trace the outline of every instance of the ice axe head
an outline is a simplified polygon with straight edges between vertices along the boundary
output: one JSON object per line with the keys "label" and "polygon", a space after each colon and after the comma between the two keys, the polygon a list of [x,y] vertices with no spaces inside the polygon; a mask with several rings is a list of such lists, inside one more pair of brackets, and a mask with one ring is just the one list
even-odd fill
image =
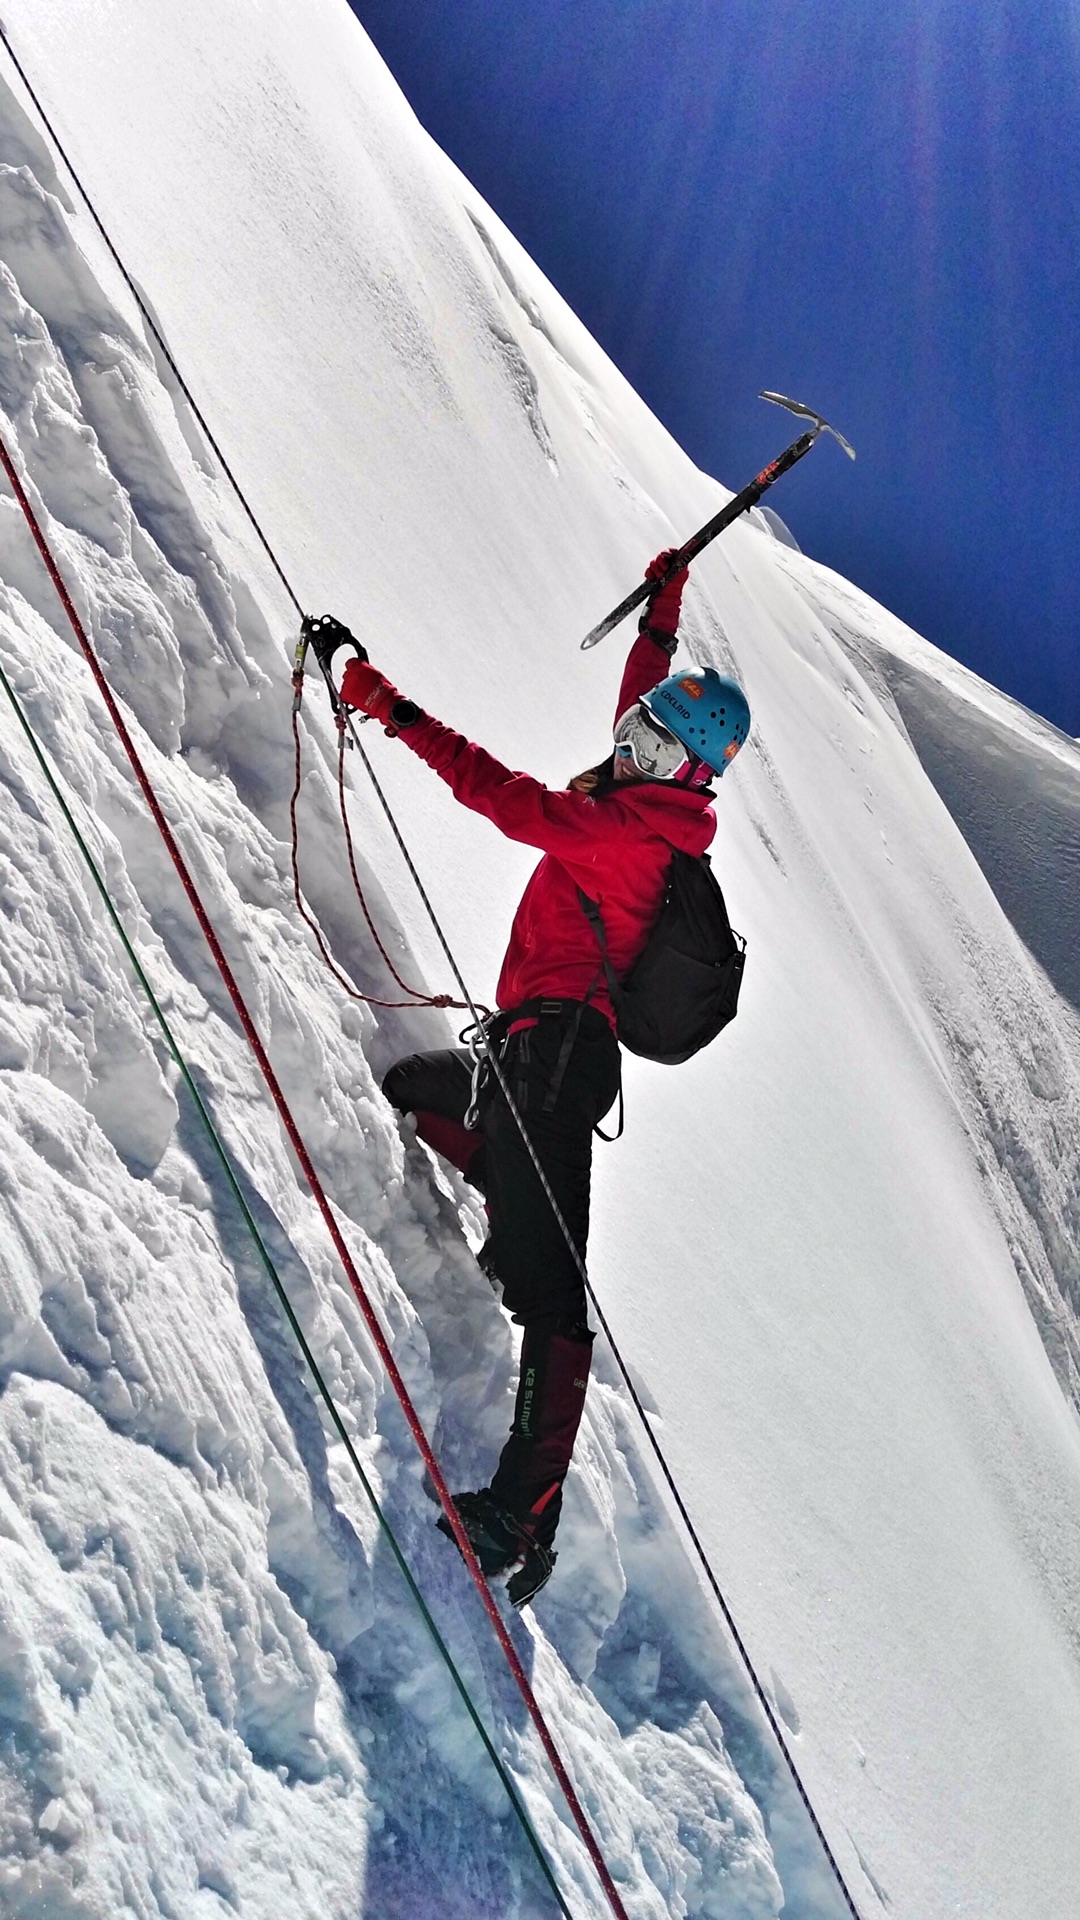
{"label": "ice axe head", "polygon": [[843,435],[819,414],[805,405],[773,391],[764,391],[759,394],[760,398],[783,407],[792,413],[813,422],[816,432],[826,431],[835,438],[848,456],[853,460],[856,456],[853,448]]}

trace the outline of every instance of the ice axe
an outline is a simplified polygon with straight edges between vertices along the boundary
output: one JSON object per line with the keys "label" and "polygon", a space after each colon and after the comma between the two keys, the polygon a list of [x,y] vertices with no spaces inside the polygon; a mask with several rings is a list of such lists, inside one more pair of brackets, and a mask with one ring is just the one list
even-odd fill
{"label": "ice axe", "polygon": [[767,466],[736,496],[677,551],[665,573],[657,579],[646,579],[581,641],[582,650],[593,647],[609,633],[630,613],[639,606],[693,559],[737,518],[756,504],[767,489],[809,451],[820,433],[826,432],[832,435],[851,459],[855,458],[854,450],[845,438],[820,415],[810,408],[778,393],[765,391],[758,396],[814,423]]}

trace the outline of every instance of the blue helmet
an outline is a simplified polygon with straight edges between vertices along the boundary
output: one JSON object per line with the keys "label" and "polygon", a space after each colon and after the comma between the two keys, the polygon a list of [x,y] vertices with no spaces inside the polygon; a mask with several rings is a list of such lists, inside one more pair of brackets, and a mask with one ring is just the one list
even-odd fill
{"label": "blue helmet", "polygon": [[673,674],[643,695],[640,701],[691,753],[702,761],[719,777],[747,739],[751,724],[750,707],[738,683],[719,674],[712,668]]}

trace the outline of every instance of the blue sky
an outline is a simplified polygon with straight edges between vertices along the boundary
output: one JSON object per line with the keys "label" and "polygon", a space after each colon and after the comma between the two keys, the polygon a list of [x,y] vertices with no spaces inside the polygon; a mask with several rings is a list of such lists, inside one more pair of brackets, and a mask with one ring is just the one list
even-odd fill
{"label": "blue sky", "polygon": [[1074,0],[695,0],[351,0],[423,122],[498,211],[639,391],[699,464],[736,489],[791,437],[784,417],[754,398],[764,386],[795,394],[833,419],[858,448],[856,467],[824,444],[771,497],[804,548],[852,578],[941,646],[1072,734],[1080,731],[1080,6]]}

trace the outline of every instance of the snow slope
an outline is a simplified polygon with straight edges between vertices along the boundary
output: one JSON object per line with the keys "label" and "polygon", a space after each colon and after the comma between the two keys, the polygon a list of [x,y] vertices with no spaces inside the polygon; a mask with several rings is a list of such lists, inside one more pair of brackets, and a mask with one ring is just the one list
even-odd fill
{"label": "snow slope", "polygon": [[[735,526],[696,567],[683,630],[689,655],[739,672],[756,713],[749,749],[723,785],[716,859],[736,922],[751,942],[744,1007],[735,1028],[678,1073],[631,1063],[626,1139],[598,1156],[592,1271],[862,1912],[1069,1920],[1080,1880],[1080,1129],[1074,834],[1080,752],[767,529]],[[314,1397],[186,1096],[7,700],[0,699],[0,1888],[4,1913],[100,1920],[118,1914],[546,1915],[556,1910]],[[726,496],[694,469],[478,197],[429,142],[341,0],[8,0],[6,26],[306,604],[334,609],[406,691],[555,783],[601,752],[620,663],[618,635],[588,656],[575,643],[668,541]],[[141,743],[441,1456],[456,1485],[489,1468],[509,1416],[510,1331],[468,1252],[477,1221],[466,1190],[410,1145],[377,1092],[384,1066],[406,1046],[442,1043],[444,1016],[358,1011],[316,957],[290,899],[288,654],[294,622],[283,594],[6,60],[0,68],[0,419]],[[761,1721],[644,1465],[630,1407],[603,1357],[569,1494],[557,1579],[516,1633],[635,1920],[667,1913],[828,1920],[842,1909]],[[0,498],[0,661],[46,748],[240,1171],[248,1199],[404,1549],[516,1775],[573,1912],[604,1909],[454,1555],[434,1533],[420,1470],[371,1346],[14,502]],[[531,860],[460,810],[399,745],[370,750],[476,993],[491,996],[506,923]],[[387,981],[347,886],[332,785],[333,730],[310,692],[301,863],[310,900],[342,965],[373,991]],[[450,985],[412,884],[358,770],[352,818],[378,920],[411,976]]]}

